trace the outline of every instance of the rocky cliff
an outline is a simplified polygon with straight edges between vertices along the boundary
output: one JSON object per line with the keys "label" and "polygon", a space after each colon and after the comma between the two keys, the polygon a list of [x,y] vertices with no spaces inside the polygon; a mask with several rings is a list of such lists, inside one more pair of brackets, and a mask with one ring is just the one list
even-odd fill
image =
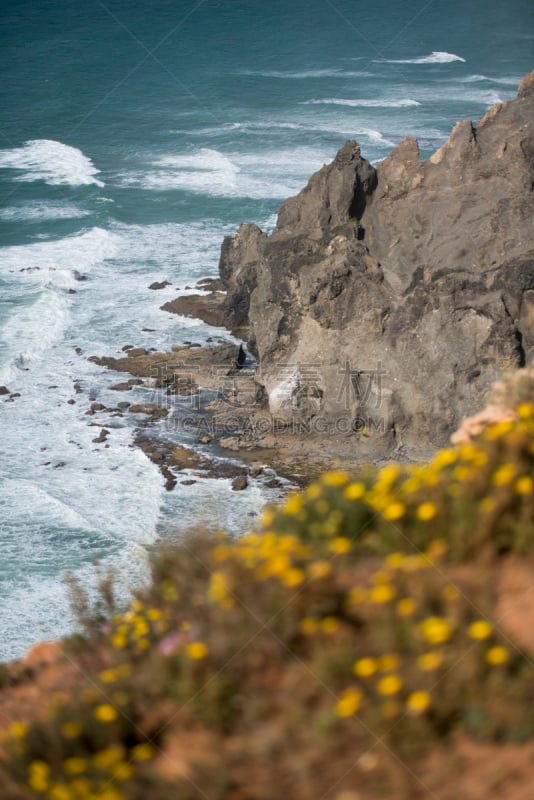
{"label": "rocky cliff", "polygon": [[533,327],[528,321],[534,305],[534,79],[534,72],[522,80],[515,100],[494,106],[475,127],[470,121],[458,122],[445,144],[426,161],[420,161],[417,140],[405,139],[376,169],[362,157],[357,142],[347,141],[333,162],[316,173],[299,195],[286,201],[280,209],[275,230],[269,237],[252,224],[245,224],[222,244],[220,274],[227,290],[226,309],[235,327],[250,322],[249,346],[259,360],[258,380],[264,387],[272,415],[293,424],[295,420],[342,433],[353,429],[374,453],[404,446],[410,451],[442,444],[465,416],[482,405],[488,388],[505,368],[523,366],[534,351]]}

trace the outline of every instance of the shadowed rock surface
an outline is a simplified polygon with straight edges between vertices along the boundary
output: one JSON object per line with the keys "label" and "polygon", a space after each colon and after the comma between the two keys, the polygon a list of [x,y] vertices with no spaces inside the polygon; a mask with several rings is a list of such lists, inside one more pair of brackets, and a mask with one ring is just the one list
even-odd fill
{"label": "shadowed rock surface", "polygon": [[516,100],[494,106],[476,127],[469,121],[459,122],[444,145],[425,162],[420,161],[417,140],[407,138],[375,169],[362,157],[357,142],[347,141],[332,163],[315,174],[301,193],[281,205],[275,230],[268,237],[253,224],[242,225],[234,236],[224,238],[219,271],[227,291],[224,307],[233,326],[250,324],[249,347],[259,360],[259,381],[267,391],[270,412],[280,419],[309,421],[325,419],[362,434],[362,449],[377,455],[404,446],[408,453],[445,443],[462,418],[481,406],[489,387],[506,368],[524,366],[534,349],[533,331],[527,320],[534,306],[534,76],[533,72],[521,82]]}

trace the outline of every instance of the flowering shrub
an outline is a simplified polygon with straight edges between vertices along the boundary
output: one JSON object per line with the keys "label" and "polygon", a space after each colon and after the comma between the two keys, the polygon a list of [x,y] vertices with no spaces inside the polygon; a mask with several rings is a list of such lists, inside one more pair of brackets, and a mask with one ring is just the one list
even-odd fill
{"label": "flowering shrub", "polygon": [[[491,742],[522,741],[534,736],[532,661],[509,635],[496,614],[497,579],[503,554],[519,553],[531,560],[534,548],[534,406],[524,401],[516,408],[516,418],[491,425],[473,442],[439,452],[428,465],[392,465],[354,477],[342,471],[329,471],[301,493],[290,494],[283,506],[265,510],[260,529],[240,539],[192,537],[175,550],[161,550],[153,559],[153,582],[126,610],[88,628],[85,640],[68,656],[80,672],[73,685],[49,697],[35,718],[15,720],[4,734],[3,772],[12,798],[46,798],[50,800],[120,800],[128,798],[267,798],[275,787],[279,796],[310,798],[355,789],[390,797],[411,797],[413,788],[399,780],[399,771],[415,772],[430,747],[438,747],[460,731]],[[187,750],[188,740],[203,744]]]}

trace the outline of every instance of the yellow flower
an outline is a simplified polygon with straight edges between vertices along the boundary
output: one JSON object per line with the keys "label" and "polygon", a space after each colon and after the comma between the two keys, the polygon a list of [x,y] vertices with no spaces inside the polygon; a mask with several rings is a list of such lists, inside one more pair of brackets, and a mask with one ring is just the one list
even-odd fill
{"label": "yellow flower", "polygon": [[494,473],[492,478],[492,482],[495,486],[500,487],[505,486],[511,482],[516,475],[516,468],[514,464],[503,464]]}
{"label": "yellow flower", "polygon": [[81,731],[81,727],[77,724],[72,722],[65,722],[61,727],[61,731],[64,737],[68,739],[72,739],[76,738],[80,735]]}
{"label": "yellow flower", "polygon": [[434,651],[430,651],[419,656],[417,660],[418,667],[423,671],[432,671],[438,668],[442,664],[443,658],[442,654],[438,652]]}
{"label": "yellow flower", "polygon": [[499,438],[507,433],[512,429],[513,425],[512,421],[508,420],[503,420],[490,426],[486,429],[484,433],[484,437],[488,440],[495,440]]}
{"label": "yellow flower", "polygon": [[116,709],[112,706],[108,704],[103,704],[96,707],[94,711],[95,718],[101,722],[107,723],[116,720],[118,715]]}
{"label": "yellow flower", "polygon": [[473,479],[476,475],[475,470],[469,467],[465,466],[457,466],[453,471],[453,475],[454,479],[461,483],[468,482]]}
{"label": "yellow flower", "polygon": [[425,691],[415,691],[409,695],[406,701],[406,706],[409,711],[413,713],[422,713],[429,707],[431,700],[429,693]]}
{"label": "yellow flower", "polygon": [[407,617],[412,616],[415,612],[416,608],[416,604],[414,600],[410,597],[406,597],[399,600],[395,606],[396,612],[399,616],[403,617]]}
{"label": "yellow flower", "polygon": [[339,629],[340,622],[336,617],[332,616],[326,616],[321,620],[320,625],[322,631],[327,634],[331,634],[335,632]]}
{"label": "yellow flower", "polygon": [[143,762],[147,761],[151,759],[155,756],[156,752],[155,748],[149,743],[143,743],[133,747],[130,752],[131,757],[134,761],[139,762]]}
{"label": "yellow flower", "polygon": [[361,499],[365,494],[366,489],[364,484],[359,482],[349,484],[344,491],[344,497],[350,500],[354,500]]}
{"label": "yellow flower", "polygon": [[299,513],[302,509],[303,505],[302,496],[296,493],[289,496],[283,508],[284,513],[288,515],[295,515]]}
{"label": "yellow flower", "polygon": [[390,601],[395,595],[395,590],[388,584],[377,584],[370,589],[369,593],[370,601],[377,604],[384,604]]}
{"label": "yellow flower", "polygon": [[403,564],[405,557],[403,553],[399,552],[394,552],[385,557],[385,561],[388,566],[392,569],[400,568]]}
{"label": "yellow flower", "polygon": [[25,723],[21,721],[15,721],[10,725],[9,732],[11,738],[17,739],[21,739],[25,737],[27,732],[27,727]]}
{"label": "yellow flower", "polygon": [[395,670],[399,668],[400,664],[400,657],[396,654],[393,653],[389,654],[385,654],[379,658],[379,667],[381,672],[387,672]]}
{"label": "yellow flower", "polygon": [[377,691],[384,696],[391,696],[398,693],[402,688],[402,680],[399,675],[392,674],[384,677],[379,680],[377,686]]}
{"label": "yellow flower", "polygon": [[282,581],[287,587],[292,587],[300,585],[304,581],[305,577],[303,570],[296,568],[291,568],[282,574]]}
{"label": "yellow flower", "polygon": [[209,597],[216,602],[226,606],[233,605],[233,599],[229,593],[230,587],[228,576],[222,571],[217,570],[213,572],[210,578]]}
{"label": "yellow flower", "polygon": [[360,707],[361,703],[362,695],[360,690],[351,686],[342,693],[335,707],[336,712],[339,717],[349,717],[356,713]]}
{"label": "yellow flower", "polygon": [[318,621],[311,617],[304,617],[300,622],[299,627],[301,631],[304,635],[312,635],[317,631],[318,627]]}
{"label": "yellow flower", "polygon": [[113,778],[120,781],[128,780],[132,776],[134,772],[133,768],[130,764],[126,763],[120,763],[113,769]]}
{"label": "yellow flower", "polygon": [[351,550],[351,540],[346,537],[335,537],[329,544],[329,550],[335,554],[343,554]]}
{"label": "yellow flower", "polygon": [[260,520],[261,527],[265,528],[269,528],[272,524],[275,516],[272,510],[268,508],[263,513]]}
{"label": "yellow flower", "polygon": [[155,621],[160,620],[163,616],[163,612],[158,608],[152,608],[147,611],[147,616],[151,621]]}
{"label": "yellow flower", "polygon": [[387,484],[391,484],[401,476],[402,472],[400,467],[396,464],[390,464],[380,470],[377,480],[381,483]]}
{"label": "yellow flower", "polygon": [[44,794],[48,790],[49,786],[49,782],[48,777],[42,774],[31,774],[28,779],[28,786],[35,792],[40,794]]}
{"label": "yellow flower", "polygon": [[534,490],[534,482],[531,477],[527,476],[523,476],[516,481],[515,486],[516,492],[521,495],[531,494]]}
{"label": "yellow flower", "polygon": [[49,791],[48,796],[51,800],[72,800],[72,795],[69,789],[65,783],[57,783],[53,784]]}
{"label": "yellow flower", "polygon": [[116,633],[111,637],[112,646],[116,649],[123,649],[126,647],[127,641],[126,637],[122,634]]}
{"label": "yellow flower", "polygon": [[353,666],[353,673],[359,677],[369,677],[375,674],[378,668],[377,660],[371,657],[365,657],[356,661]]}
{"label": "yellow flower", "polygon": [[426,502],[418,506],[416,513],[417,518],[422,521],[429,521],[433,519],[436,515],[437,511],[436,506],[430,502]]}
{"label": "yellow flower", "polygon": [[207,656],[208,652],[207,646],[204,643],[196,641],[191,643],[186,646],[186,652],[188,657],[192,660],[199,660],[203,659]]}
{"label": "yellow flower", "polygon": [[491,497],[485,497],[480,502],[480,510],[484,513],[492,513],[497,506],[495,499]]}
{"label": "yellow flower", "polygon": [[49,765],[45,762],[40,760],[35,760],[29,766],[29,771],[28,784],[31,789],[37,793],[45,793],[49,787],[50,769]]}
{"label": "yellow flower", "polygon": [[439,558],[447,552],[447,546],[444,540],[440,538],[437,538],[430,541],[426,551],[426,555],[432,558]]}
{"label": "yellow flower", "polygon": [[503,664],[507,662],[509,658],[509,652],[507,648],[503,646],[496,645],[488,649],[485,656],[485,659],[488,664],[495,666]]}
{"label": "yellow flower", "polygon": [[419,478],[412,476],[405,481],[401,486],[401,489],[404,494],[409,495],[417,491],[421,487],[421,482]]}
{"label": "yellow flower", "polygon": [[427,555],[420,553],[422,554],[417,554],[406,556],[403,563],[403,567],[402,567],[405,572],[412,572],[427,568],[433,566]]}
{"label": "yellow flower", "polygon": [[400,519],[404,516],[406,509],[404,504],[398,501],[390,504],[386,507],[382,513],[384,518],[388,521],[395,521]]}
{"label": "yellow flower", "polygon": [[421,631],[424,638],[431,644],[440,644],[448,641],[451,636],[453,628],[449,622],[442,618],[434,616],[426,618],[421,624]]}
{"label": "yellow flower", "polygon": [[534,415],[534,404],[528,402],[524,402],[517,406],[516,410],[517,416],[521,419],[528,419]]}
{"label": "yellow flower", "polygon": [[124,795],[122,791],[116,787],[108,786],[100,792],[96,797],[98,797],[98,800],[124,800]]}
{"label": "yellow flower", "polygon": [[321,485],[318,483],[313,483],[306,489],[306,495],[308,499],[312,500],[316,500],[321,495],[322,489]]}
{"label": "yellow flower", "polygon": [[320,579],[327,576],[331,573],[332,568],[330,562],[324,560],[320,560],[310,564],[307,569],[310,578],[315,579]]}
{"label": "yellow flower", "polygon": [[321,479],[323,484],[329,486],[340,486],[348,482],[349,477],[346,472],[340,471],[334,472],[328,472],[324,473]]}
{"label": "yellow flower", "polygon": [[117,676],[114,670],[108,669],[101,672],[99,676],[102,682],[108,684],[115,682],[117,680]]}
{"label": "yellow flower", "polygon": [[120,745],[112,745],[105,749],[97,752],[93,755],[92,760],[93,763],[96,768],[103,771],[111,769],[124,758],[124,748]]}
{"label": "yellow flower", "polygon": [[456,450],[450,449],[444,449],[437,453],[432,463],[432,467],[436,469],[440,470],[445,467],[449,466],[456,462],[458,455]]}
{"label": "yellow flower", "polygon": [[77,757],[71,757],[63,761],[62,765],[63,769],[67,774],[72,775],[79,775],[84,773],[87,768],[87,764],[85,759]]}
{"label": "yellow flower", "polygon": [[348,593],[347,599],[350,604],[359,604],[365,602],[368,598],[369,594],[367,590],[362,587],[355,587]]}
{"label": "yellow flower", "polygon": [[[212,555],[215,561],[223,561],[227,560],[230,556],[231,550],[229,546],[220,544],[215,546],[212,550]],[[167,597],[167,589],[166,587],[165,592],[166,599],[172,600],[172,597]],[[260,522],[263,524],[263,515]],[[175,587],[168,587],[169,589]],[[265,525],[266,528],[268,525]]]}
{"label": "yellow flower", "polygon": [[373,583],[377,584],[386,583],[389,579],[389,574],[384,570],[380,570],[372,574],[371,578]]}
{"label": "yellow flower", "polygon": [[29,766],[29,772],[32,773],[46,775],[50,775],[50,768],[49,764],[41,760],[36,760],[31,762]]}
{"label": "yellow flower", "polygon": [[[96,797],[92,793],[92,786],[90,781],[86,778],[82,778],[78,777],[71,781],[69,786],[72,791],[76,800],[79,798],[87,798]],[[98,800],[103,800],[104,795],[99,793]]]}
{"label": "yellow flower", "polygon": [[492,626],[487,621],[483,620],[477,620],[469,625],[468,630],[468,635],[472,638],[476,640],[482,640],[486,639],[490,637],[492,633]]}

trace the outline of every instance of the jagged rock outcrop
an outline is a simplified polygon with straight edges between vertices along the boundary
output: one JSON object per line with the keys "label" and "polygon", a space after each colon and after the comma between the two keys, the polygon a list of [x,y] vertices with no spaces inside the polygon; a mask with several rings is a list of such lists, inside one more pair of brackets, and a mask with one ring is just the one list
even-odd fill
{"label": "jagged rock outcrop", "polygon": [[351,429],[369,434],[362,438],[374,452],[404,445],[419,449],[442,444],[465,416],[480,407],[490,386],[505,368],[523,366],[534,350],[533,327],[527,322],[534,300],[534,72],[521,82],[516,100],[494,106],[475,128],[469,120],[457,124],[447,142],[426,162],[420,161],[417,140],[407,138],[375,169],[362,157],[357,142],[347,142],[333,162],[316,173],[302,192],[282,205],[275,230],[268,237],[254,225],[243,225],[234,236],[224,239],[219,270],[227,290],[226,313],[242,323],[248,314],[250,329],[249,346],[259,359],[259,380],[265,388],[271,413],[290,422],[299,420],[342,433]]}

